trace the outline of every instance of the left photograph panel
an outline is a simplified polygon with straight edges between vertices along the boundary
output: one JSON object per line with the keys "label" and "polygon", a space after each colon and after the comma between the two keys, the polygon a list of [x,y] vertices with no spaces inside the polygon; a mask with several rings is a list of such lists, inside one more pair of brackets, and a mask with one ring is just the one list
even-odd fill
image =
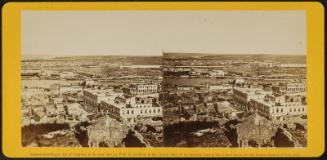
{"label": "left photograph panel", "polygon": [[98,11],[90,12],[76,11],[72,12],[68,11],[23,11],[21,18],[21,45],[22,49],[21,62],[21,115],[22,147],[161,147],[163,143],[162,105],[160,96],[162,76],[161,65],[162,61],[161,50],[152,50],[145,47],[148,41],[141,41],[148,29],[135,24],[131,32],[130,24],[134,21],[142,21],[142,19],[135,19],[135,13],[123,12]]}

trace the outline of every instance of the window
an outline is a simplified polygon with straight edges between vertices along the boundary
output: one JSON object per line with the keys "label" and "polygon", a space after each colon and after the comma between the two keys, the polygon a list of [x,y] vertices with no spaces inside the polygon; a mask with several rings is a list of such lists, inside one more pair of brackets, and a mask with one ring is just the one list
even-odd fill
{"label": "window", "polygon": [[279,111],[277,108],[276,112],[278,113]]}
{"label": "window", "polygon": [[281,107],[281,113],[283,113],[283,109]]}
{"label": "window", "polygon": [[134,114],[134,110],[131,110],[131,114]]}
{"label": "window", "polygon": [[304,111],[304,108],[302,108],[302,111]]}
{"label": "window", "polygon": [[129,114],[129,110],[127,110],[127,114]]}
{"label": "window", "polygon": [[158,109],[158,112],[160,112],[160,109]]}

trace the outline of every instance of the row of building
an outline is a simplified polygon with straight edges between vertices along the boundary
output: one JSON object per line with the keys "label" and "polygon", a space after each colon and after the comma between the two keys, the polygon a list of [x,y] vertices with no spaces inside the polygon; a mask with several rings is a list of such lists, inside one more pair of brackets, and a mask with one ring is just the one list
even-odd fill
{"label": "row of building", "polygon": [[272,90],[264,90],[261,88],[256,87],[252,88],[243,88],[237,87],[233,88],[233,99],[236,106],[240,109],[245,111],[249,111],[253,110],[257,111],[262,115],[269,117],[275,120],[283,120],[284,116],[302,115],[306,115],[307,111],[306,98],[306,83],[282,83],[276,86],[272,86]]}
{"label": "row of building", "polygon": [[83,94],[84,104],[87,110],[96,113],[107,114],[114,118],[125,121],[130,122],[135,122],[137,118],[142,117],[162,117],[162,107],[159,102],[158,98],[159,98],[160,84],[131,84],[128,89],[129,92],[116,92],[113,90],[103,90],[95,89],[83,90]]}
{"label": "row of building", "polygon": [[202,76],[219,77],[224,77],[226,73],[223,71],[223,67],[221,66],[165,66],[163,69],[164,75],[175,75],[186,74],[189,76]]}
{"label": "row of building", "polygon": [[48,70],[42,69],[44,70],[38,69],[22,69],[21,72],[22,79],[33,79],[35,77],[56,77],[56,78],[64,80],[75,79],[77,75],[76,73],[67,71],[61,72],[60,71]]}

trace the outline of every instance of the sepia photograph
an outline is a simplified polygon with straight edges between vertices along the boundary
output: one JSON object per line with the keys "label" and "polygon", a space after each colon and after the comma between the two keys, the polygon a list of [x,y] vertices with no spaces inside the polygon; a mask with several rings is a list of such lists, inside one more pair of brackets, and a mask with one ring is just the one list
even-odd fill
{"label": "sepia photograph", "polygon": [[[159,147],[163,145],[163,139],[162,104],[160,98],[162,75],[161,66],[162,60],[161,55],[152,44],[148,44],[153,38],[142,41],[148,29],[146,25],[156,16],[146,12],[128,12],[98,11],[94,12],[80,11],[73,12],[67,11],[58,12],[44,11],[24,11],[22,17],[22,42],[23,56],[21,65],[22,93],[22,145],[26,147]],[[144,24],[137,24],[136,21],[144,21]]]}
{"label": "sepia photograph", "polygon": [[21,20],[21,140],[23,147],[172,147],[273,148],[277,147],[298,148],[307,147],[307,122],[306,73],[307,43],[306,12],[302,10],[268,11],[217,11],[193,10],[177,11],[127,11],[103,11],[22,11]]}
{"label": "sepia photograph", "polygon": [[[174,147],[263,147],[307,147],[306,127],[307,119],[306,92],[306,41],[305,12],[295,11],[231,12],[220,12],[221,17],[217,16],[217,20],[212,20],[208,17],[204,18],[212,28],[201,32],[209,34],[202,41],[187,48],[203,48],[189,52],[164,52],[163,57],[163,75],[164,139],[165,146]],[[198,28],[202,27],[201,22]]]}

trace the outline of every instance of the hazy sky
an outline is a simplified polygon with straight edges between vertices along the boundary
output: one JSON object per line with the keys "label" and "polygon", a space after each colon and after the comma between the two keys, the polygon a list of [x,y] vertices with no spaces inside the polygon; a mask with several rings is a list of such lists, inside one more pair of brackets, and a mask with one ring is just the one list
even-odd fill
{"label": "hazy sky", "polygon": [[306,18],[305,11],[23,11],[22,16],[22,52],[23,56],[27,56],[38,55],[42,56],[49,55],[62,56],[85,55],[161,55],[162,50],[173,52],[209,53],[226,54],[306,54]]}

